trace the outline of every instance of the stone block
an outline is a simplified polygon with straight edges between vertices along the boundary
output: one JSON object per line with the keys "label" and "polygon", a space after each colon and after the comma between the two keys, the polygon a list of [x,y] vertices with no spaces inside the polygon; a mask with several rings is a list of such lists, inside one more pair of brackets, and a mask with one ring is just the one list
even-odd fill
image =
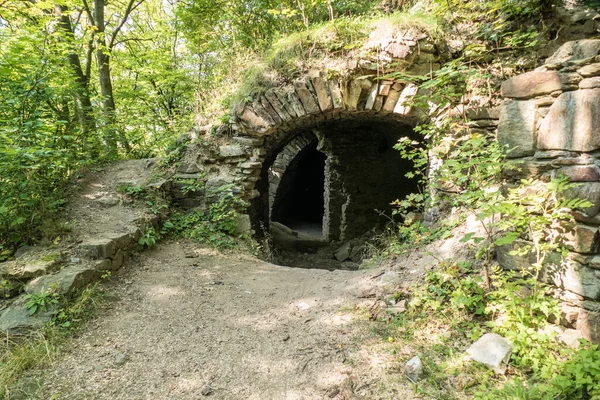
{"label": "stone block", "polygon": [[277,95],[275,89],[270,89],[265,93],[265,97],[278,115],[280,119],[284,121],[288,121],[295,117],[290,115],[285,106]]}
{"label": "stone block", "polygon": [[52,275],[46,275],[38,278],[28,283],[25,287],[25,292],[29,294],[34,293],[38,293],[51,290],[55,290],[62,295],[71,294],[83,288],[90,283],[98,279],[102,275],[100,271],[93,267],[75,265],[66,267],[57,273]]}
{"label": "stone block", "polygon": [[102,235],[109,239],[114,241],[117,248],[118,249],[123,249],[129,246],[132,242],[132,238],[129,232],[125,232],[127,233],[106,233]]}
{"label": "stone block", "polygon": [[319,77],[312,78],[313,87],[315,91],[318,101],[320,109],[324,112],[332,110],[334,108],[333,103],[328,90],[326,81]]}
{"label": "stone block", "polygon": [[579,88],[582,89],[590,89],[599,88],[600,86],[600,76],[594,76],[596,77],[587,78],[582,80],[579,84]]}
{"label": "stone block", "polygon": [[533,155],[535,151],[536,145],[535,121],[536,113],[535,115],[536,106],[534,101],[505,101],[501,108],[499,117],[498,134],[498,140],[501,146],[506,146],[511,150],[508,156],[510,158],[518,158]]}
{"label": "stone block", "polygon": [[577,71],[580,75],[586,78],[590,77],[594,77],[600,75],[600,63],[596,63],[588,65],[587,65],[581,68]]}
{"label": "stone block", "polygon": [[596,182],[600,181],[600,168],[595,165],[574,165],[570,166],[565,166],[553,171],[553,176],[556,177],[564,176],[568,178],[572,182]]}
{"label": "stone block", "polygon": [[578,211],[580,211],[591,217],[597,215],[600,211],[600,182],[587,182],[583,183],[580,183],[565,192],[564,195],[567,198],[572,199],[576,198],[583,199],[590,201],[593,205],[587,208],[582,209]]}
{"label": "stone block", "polygon": [[251,223],[249,215],[245,214],[241,214],[236,217],[236,225],[235,234],[238,235],[247,234],[251,233],[252,229]]}
{"label": "stone block", "polygon": [[60,264],[62,258],[60,253],[49,253],[44,256],[40,256],[39,258],[31,257],[20,258],[16,260],[0,263],[0,275],[1,277],[13,280],[28,280],[51,272],[57,269]]}
{"label": "stone block", "polygon": [[118,250],[113,260],[111,261],[110,266],[110,270],[113,271],[117,270],[117,269],[121,268],[124,263],[125,259],[125,252],[122,250]]}
{"label": "stone block", "polygon": [[414,98],[417,94],[418,90],[418,86],[414,84],[408,84],[402,91],[393,111],[396,114],[409,115],[412,109],[412,105]]}
{"label": "stone block", "polygon": [[478,107],[476,108],[469,108],[465,110],[466,117],[470,120],[479,120],[500,119],[500,107]]}
{"label": "stone block", "polygon": [[598,254],[600,251],[600,233],[597,227],[590,226],[581,224],[577,224],[572,230],[568,231],[564,234],[564,244],[566,248],[581,254]]}
{"label": "stone block", "polygon": [[501,95],[507,98],[529,99],[534,97],[553,93],[557,91],[566,90],[577,85],[582,78],[577,74],[561,74],[555,71],[533,71],[513,77],[502,83],[501,88]]}
{"label": "stone block", "polygon": [[546,65],[557,64],[590,58],[600,54],[600,39],[583,39],[585,40],[570,41],[564,44],[550,57],[546,61]]}
{"label": "stone block", "polygon": [[80,249],[85,256],[95,259],[109,258],[113,257],[116,251],[116,244],[114,240],[107,238],[96,238],[83,243],[80,245]]}
{"label": "stone block", "polygon": [[193,174],[197,173],[202,172],[202,168],[197,162],[193,162],[183,161],[179,166],[176,172]]}
{"label": "stone block", "polygon": [[576,329],[581,332],[584,337],[589,340],[597,344],[600,344],[600,312],[596,312],[585,310],[581,310],[577,322]]}
{"label": "stone block", "polygon": [[239,145],[224,145],[219,147],[219,153],[221,157],[227,158],[244,156],[245,152],[243,148]]}
{"label": "stone block", "polygon": [[284,121],[283,120],[275,109],[265,96],[259,96],[258,101],[270,118],[274,123],[275,124],[280,124]]}
{"label": "stone block", "polygon": [[369,90],[368,94],[364,108],[365,110],[369,110],[373,109],[373,106],[375,102],[376,96],[377,98],[378,88],[378,84],[377,82],[373,83]]}
{"label": "stone block", "polygon": [[294,84],[295,91],[299,98],[303,107],[307,114],[312,114],[319,113],[320,109],[316,99],[315,98],[309,85],[312,86],[310,82],[296,81]]}
{"label": "stone block", "polygon": [[361,84],[359,80],[353,80],[348,83],[348,85],[345,89],[344,94],[344,103],[348,109],[352,110],[356,110],[358,108],[358,104],[362,90]]}
{"label": "stone block", "polygon": [[25,300],[24,295],[21,296],[7,308],[3,310],[0,316],[0,332],[3,332],[9,335],[22,334],[35,329],[41,329],[50,321],[56,310],[51,307],[47,311],[41,310],[37,311],[34,315],[30,315],[29,311],[26,307],[27,300]]}
{"label": "stone block", "polygon": [[542,150],[565,150],[583,152],[590,152],[600,149],[600,136],[596,133],[600,131],[600,115],[597,111],[600,107],[600,89],[591,89],[587,90],[581,90],[561,94],[551,107],[549,112],[542,122],[538,136],[538,148]]}
{"label": "stone block", "polygon": [[334,109],[342,109],[344,105],[343,100],[343,96],[342,91],[339,82],[335,77],[328,82],[329,91],[331,94]]}
{"label": "stone block", "polygon": [[515,168],[507,168],[504,173],[508,178],[517,180],[533,178],[536,179],[540,179],[554,169],[551,163],[547,162],[537,161],[508,160],[507,165]]}
{"label": "stone block", "polygon": [[[264,138],[260,137],[252,137],[236,136],[232,138],[232,141],[243,146],[251,146],[249,147],[257,146],[261,146],[264,142]],[[196,175],[193,177],[197,179],[202,177],[202,175]],[[185,177],[188,178],[190,177]]]}
{"label": "stone block", "polygon": [[257,113],[253,108],[249,106],[245,106],[241,113],[237,114],[238,118],[243,121],[254,131],[263,132],[267,130],[271,126],[271,122],[267,120]]}
{"label": "stone block", "polygon": [[385,112],[392,113],[400,97],[401,93],[400,89],[396,90],[397,89],[391,88],[384,102],[382,110]]}
{"label": "stone block", "polygon": [[552,254],[549,258],[548,262],[544,264],[544,268],[542,271],[541,280],[565,290],[591,300],[600,300],[600,281],[592,268],[571,260],[561,258],[558,254]]}
{"label": "stone block", "polygon": [[247,169],[260,169],[262,165],[260,162],[254,161],[248,161],[241,164],[240,163],[240,168]]}

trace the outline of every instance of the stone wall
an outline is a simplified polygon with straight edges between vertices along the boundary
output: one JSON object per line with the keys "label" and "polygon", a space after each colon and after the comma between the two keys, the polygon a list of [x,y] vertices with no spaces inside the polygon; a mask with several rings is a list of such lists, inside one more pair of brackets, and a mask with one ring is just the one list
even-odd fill
{"label": "stone wall", "polygon": [[[576,226],[567,238],[567,246],[572,251],[567,261],[552,260],[547,263],[557,266],[555,273],[545,273],[544,279],[560,288],[559,296],[564,302],[564,323],[580,330],[589,338],[600,340],[600,236],[600,128],[600,40],[581,40],[566,43],[540,67],[530,72],[511,78],[502,84],[502,94],[505,99],[501,109],[498,131],[498,141],[510,147],[509,161],[518,167],[518,172],[512,174],[513,178],[532,178],[546,181],[563,175],[579,185],[568,195],[589,200],[594,206],[575,212]],[[530,261],[525,257],[509,257],[505,248],[499,255],[499,263],[506,268],[514,268],[517,264]]]}

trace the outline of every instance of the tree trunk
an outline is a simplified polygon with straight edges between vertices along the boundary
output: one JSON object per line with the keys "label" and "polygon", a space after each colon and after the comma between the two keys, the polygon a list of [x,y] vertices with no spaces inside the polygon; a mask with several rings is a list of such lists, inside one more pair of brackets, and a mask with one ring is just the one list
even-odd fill
{"label": "tree trunk", "polygon": [[96,53],[99,75],[99,82],[103,99],[103,108],[107,123],[105,131],[104,139],[109,149],[109,156],[116,156],[118,152],[117,143],[117,136],[119,136],[119,141],[127,153],[131,150],[129,144],[123,135],[118,135],[116,119],[116,108],[113,93],[113,89],[110,68],[110,49],[108,49],[106,41],[104,12],[105,4],[105,0],[95,0],[94,5],[94,10],[96,26]]}
{"label": "tree trunk", "polygon": [[73,29],[70,18],[64,11],[60,5],[56,5],[55,10],[58,17],[59,26],[66,35],[70,44],[69,47],[68,62],[75,76],[77,87],[74,95],[77,115],[85,141],[90,145],[94,146],[94,141],[92,135],[95,130],[96,125],[89,93],[89,75],[83,73],[79,56],[73,47],[72,42],[74,39]]}

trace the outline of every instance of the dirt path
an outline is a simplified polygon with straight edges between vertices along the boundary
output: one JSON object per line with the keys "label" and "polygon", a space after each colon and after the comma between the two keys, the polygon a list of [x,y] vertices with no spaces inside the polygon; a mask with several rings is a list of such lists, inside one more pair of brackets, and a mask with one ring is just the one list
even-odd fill
{"label": "dirt path", "polygon": [[[399,373],[384,377],[386,361],[369,349],[369,343],[373,338],[365,318],[354,310],[358,303],[374,303],[359,297],[373,292],[381,278],[370,279],[381,270],[339,271],[309,270],[276,266],[245,256],[225,256],[194,248],[188,243],[164,243],[128,263],[108,284],[108,291],[117,296],[72,344],[71,350],[46,373],[41,398],[68,399],[197,399],[207,397],[218,399],[338,399],[413,398],[413,392]],[[354,390],[349,390],[349,377],[354,384]]]}

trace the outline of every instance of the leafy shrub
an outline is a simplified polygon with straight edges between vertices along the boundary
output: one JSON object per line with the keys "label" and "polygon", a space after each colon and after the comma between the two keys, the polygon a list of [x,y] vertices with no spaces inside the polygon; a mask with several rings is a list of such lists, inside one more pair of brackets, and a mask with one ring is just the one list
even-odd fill
{"label": "leafy shrub", "polygon": [[171,233],[195,240],[212,246],[218,248],[231,248],[236,246],[235,234],[237,227],[239,212],[245,209],[247,204],[233,193],[232,187],[229,185],[218,188],[214,193],[208,193],[215,200],[208,205],[208,210],[194,210],[186,214],[175,214],[170,221],[173,227]]}

